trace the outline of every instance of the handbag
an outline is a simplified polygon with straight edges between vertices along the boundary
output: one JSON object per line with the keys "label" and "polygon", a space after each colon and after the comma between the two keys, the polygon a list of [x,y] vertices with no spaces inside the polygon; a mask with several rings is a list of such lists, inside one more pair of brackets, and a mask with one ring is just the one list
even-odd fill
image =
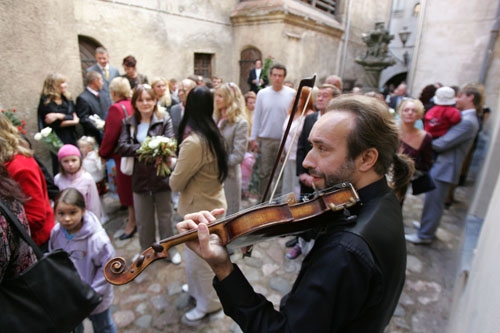
{"label": "handbag", "polygon": [[[133,157],[128,156],[124,157],[121,157],[120,164],[120,171],[124,174],[130,177],[133,173],[134,167],[134,162],[135,158]],[[125,121],[128,116],[124,105],[122,104],[121,104],[124,114],[124,124],[125,126]],[[130,138],[132,138],[134,134],[134,128],[132,125],[130,128]]]}
{"label": "handbag", "polygon": [[60,249],[56,250],[44,255],[15,216],[1,201],[0,209],[8,222],[19,233],[21,238],[31,246],[38,259],[35,263],[17,277],[12,279],[3,280],[0,284],[0,326],[4,332],[56,332],[67,333],[79,325],[102,301],[102,296],[96,293],[86,282],[82,280],[70,258],[68,253]]}
{"label": "handbag", "polygon": [[425,172],[420,175],[412,180],[412,194],[415,195],[428,192],[436,188],[436,187],[432,178],[429,174],[430,173]]}

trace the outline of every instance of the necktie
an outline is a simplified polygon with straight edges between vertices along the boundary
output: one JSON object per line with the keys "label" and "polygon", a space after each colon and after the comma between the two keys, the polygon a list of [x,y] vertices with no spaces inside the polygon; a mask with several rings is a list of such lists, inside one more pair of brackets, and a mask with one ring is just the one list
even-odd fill
{"label": "necktie", "polygon": [[109,81],[109,74],[106,68],[103,68],[104,75],[107,81],[108,79]]}

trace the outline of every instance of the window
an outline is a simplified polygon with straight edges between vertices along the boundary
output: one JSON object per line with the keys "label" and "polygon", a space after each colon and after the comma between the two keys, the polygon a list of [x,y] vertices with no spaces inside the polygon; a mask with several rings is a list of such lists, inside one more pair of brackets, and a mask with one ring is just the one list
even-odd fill
{"label": "window", "polygon": [[335,15],[336,11],[337,0],[298,0],[300,1],[308,4],[313,7],[333,15]]}
{"label": "window", "polygon": [[199,53],[195,53],[194,56],[194,74],[203,76],[204,77],[212,77],[212,60],[213,54]]}

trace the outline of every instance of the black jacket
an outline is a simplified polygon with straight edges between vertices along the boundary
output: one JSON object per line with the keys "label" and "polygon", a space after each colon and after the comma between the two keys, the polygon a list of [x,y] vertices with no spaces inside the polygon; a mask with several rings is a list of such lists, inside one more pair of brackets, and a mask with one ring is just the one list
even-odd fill
{"label": "black jacket", "polygon": [[96,127],[93,122],[89,117],[90,116],[95,114],[104,120],[105,116],[107,110],[103,110],[101,105],[100,96],[98,97],[89,91],[90,90],[85,89],[76,99],[76,113],[80,119],[80,123],[83,129],[85,135],[94,137],[100,145],[102,138],[103,132]]}
{"label": "black jacket", "polygon": [[359,215],[355,224],[345,225],[339,215],[330,216],[328,227],[319,234],[312,249],[303,261],[301,269],[290,293],[282,299],[279,312],[275,310],[272,303],[266,300],[264,296],[256,293],[237,267],[228,277],[221,281],[214,279],[214,286],[222,303],[225,313],[236,321],[244,332],[340,332],[344,333],[373,332],[383,332],[390,320],[398,302],[405,280],[406,258],[406,245],[400,204],[393,192],[388,186],[386,178],[382,179],[358,191],[362,204],[354,211]]}
{"label": "black jacket", "polygon": [[[169,177],[163,177],[157,176],[157,170],[153,165],[143,162],[139,162],[137,151],[141,145],[137,140],[137,122],[135,116],[131,116],[123,120],[122,128],[118,143],[117,152],[122,156],[135,156],[134,169],[132,176],[132,188],[133,192],[140,193],[149,192],[153,193],[170,190],[169,181]],[[162,119],[157,118],[154,114],[148,130],[148,136],[163,136],[171,138],[174,137],[174,134],[171,117],[166,113]],[[130,136],[132,125],[134,128],[134,135]]]}

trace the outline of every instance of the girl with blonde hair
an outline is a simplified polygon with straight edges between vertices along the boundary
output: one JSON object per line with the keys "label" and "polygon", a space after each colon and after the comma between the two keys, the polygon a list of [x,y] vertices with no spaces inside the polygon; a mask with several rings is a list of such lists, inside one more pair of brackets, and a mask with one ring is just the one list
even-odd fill
{"label": "girl with blonde hair", "polygon": [[163,111],[169,112],[172,105],[177,103],[173,103],[168,84],[168,80],[164,78],[157,77],[152,79],[151,86],[153,89],[158,100],[158,107]]}

